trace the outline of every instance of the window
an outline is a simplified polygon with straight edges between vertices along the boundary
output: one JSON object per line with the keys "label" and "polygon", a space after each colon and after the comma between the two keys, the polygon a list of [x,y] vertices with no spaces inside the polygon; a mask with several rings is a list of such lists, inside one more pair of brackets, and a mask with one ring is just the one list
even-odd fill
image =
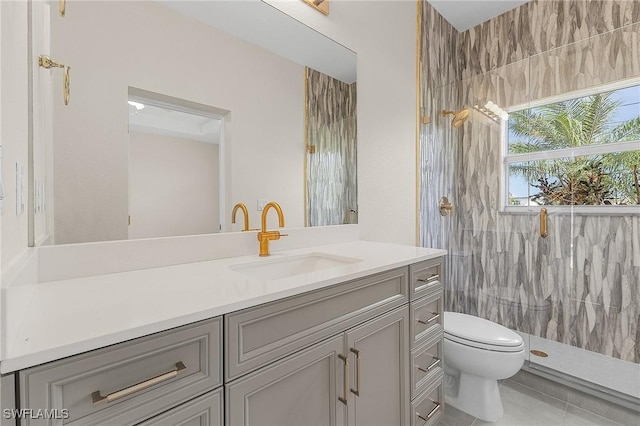
{"label": "window", "polygon": [[640,85],[636,85],[607,91],[603,91],[569,99],[553,101],[510,112],[503,124],[504,145],[503,149],[504,183],[503,203],[506,211],[517,211],[524,207],[540,205],[551,206],[586,206],[585,211],[594,211],[595,206],[625,210],[624,206],[635,206],[640,213]]}

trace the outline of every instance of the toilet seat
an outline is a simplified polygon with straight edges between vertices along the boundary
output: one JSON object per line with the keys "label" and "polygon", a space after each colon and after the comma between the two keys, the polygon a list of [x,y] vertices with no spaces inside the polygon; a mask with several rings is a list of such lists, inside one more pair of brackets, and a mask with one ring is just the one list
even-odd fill
{"label": "toilet seat", "polygon": [[474,316],[459,313],[449,312],[444,312],[444,338],[453,342],[481,349],[499,352],[519,352],[524,350],[524,343],[520,335],[509,329],[493,322]]}

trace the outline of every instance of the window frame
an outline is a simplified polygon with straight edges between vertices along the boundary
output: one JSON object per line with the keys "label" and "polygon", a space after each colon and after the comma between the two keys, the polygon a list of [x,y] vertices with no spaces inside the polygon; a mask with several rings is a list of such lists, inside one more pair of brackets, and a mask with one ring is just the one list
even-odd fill
{"label": "window frame", "polygon": [[[500,213],[520,214],[537,213],[542,208],[547,208],[549,212],[570,214],[577,213],[584,213],[598,215],[640,215],[640,204],[632,205],[533,205],[518,206],[509,205],[509,165],[514,163],[561,158],[573,158],[581,156],[634,151],[640,151],[640,140],[592,145],[522,154],[509,154],[508,139],[508,120],[500,120],[501,169],[500,174]],[[509,107],[504,109],[509,114],[523,110],[611,91],[618,90],[640,85],[640,76],[635,78],[622,80],[612,83],[564,93]]]}

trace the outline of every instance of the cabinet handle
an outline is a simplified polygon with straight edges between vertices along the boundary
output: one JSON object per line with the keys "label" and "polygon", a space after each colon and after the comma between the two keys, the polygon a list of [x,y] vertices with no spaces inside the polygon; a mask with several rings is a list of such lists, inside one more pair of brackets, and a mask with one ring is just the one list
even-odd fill
{"label": "cabinet handle", "polygon": [[416,415],[425,422],[431,419],[436,412],[441,408],[441,404],[434,401],[430,401],[435,404],[435,407],[425,416],[422,415],[418,412],[416,412]]}
{"label": "cabinet handle", "polygon": [[417,279],[418,282],[427,283],[439,280],[439,274],[434,274],[426,278],[421,278]]}
{"label": "cabinet handle", "polygon": [[425,373],[429,372],[429,371],[435,367],[440,363],[440,359],[436,357],[433,357],[433,362],[425,369],[419,366],[416,366],[418,369],[419,370]]}
{"label": "cabinet handle", "polygon": [[148,388],[152,386],[175,377],[181,372],[185,370],[186,366],[181,362],[177,362],[173,370],[154,377],[126,388],[112,393],[105,396],[101,396],[100,391],[96,391],[91,394],[92,401],[94,406],[103,404],[104,403],[108,403]]}
{"label": "cabinet handle", "polygon": [[433,316],[427,320],[426,321],[418,319],[417,321],[418,323],[427,325],[436,320],[440,317],[440,314],[435,312],[431,312]]}
{"label": "cabinet handle", "polygon": [[347,397],[349,390],[349,375],[348,358],[342,355],[343,354],[338,354],[338,358],[342,360],[344,364],[344,370],[343,393],[343,397],[338,397],[339,401],[346,405],[347,405]]}
{"label": "cabinet handle", "polygon": [[540,211],[540,237],[543,238],[547,238],[548,236],[548,212],[546,208],[542,208]]}
{"label": "cabinet handle", "polygon": [[355,394],[355,395],[359,397],[360,383],[360,354],[359,350],[350,347],[350,351],[355,354],[356,362],[356,389],[351,388],[351,392]]}

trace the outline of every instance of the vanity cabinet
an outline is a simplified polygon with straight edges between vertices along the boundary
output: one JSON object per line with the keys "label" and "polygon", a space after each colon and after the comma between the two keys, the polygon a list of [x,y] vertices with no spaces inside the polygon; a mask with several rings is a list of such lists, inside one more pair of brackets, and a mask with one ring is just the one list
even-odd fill
{"label": "vanity cabinet", "polygon": [[343,393],[344,374],[343,363],[340,358],[344,350],[343,336],[336,336],[290,356],[226,385],[227,425],[285,426],[290,425],[345,426],[346,407],[338,402]]}
{"label": "vanity cabinet", "polygon": [[381,426],[408,424],[409,405],[408,392],[409,371],[408,360],[408,313],[405,306],[375,318],[275,363],[269,365],[231,383],[226,386],[228,425],[283,426],[315,425],[322,426],[344,425]]}
{"label": "vanity cabinet", "polygon": [[225,315],[225,323],[226,381],[231,380],[330,336],[334,335],[375,316],[407,304],[409,299],[408,290],[408,269],[406,267],[391,270],[360,279],[343,283],[339,285],[251,308]]}
{"label": "vanity cabinet", "polygon": [[[222,318],[217,318],[173,329],[127,342],[20,371],[19,375],[20,399],[21,408],[58,410],[63,425],[131,425],[144,421],[169,409],[222,386]],[[21,426],[49,425],[49,421],[43,418],[24,418]],[[222,412],[221,398],[219,411]],[[63,415],[66,409],[69,416]]]}
{"label": "vanity cabinet", "polygon": [[410,286],[411,300],[409,309],[411,320],[411,350],[410,354],[411,372],[411,426],[432,426],[437,424],[444,411],[444,380],[443,361],[444,329],[443,276],[442,259],[438,258],[410,265]]}
{"label": "vanity cabinet", "polygon": [[[409,348],[408,271],[406,267],[389,271],[320,291],[231,314],[225,317],[227,345],[227,373],[230,381],[227,385],[227,425],[275,425],[279,426],[318,425],[404,425],[409,423]],[[294,352],[312,342],[333,335],[329,339],[299,352]],[[234,381],[236,375],[251,368],[258,370]],[[276,356],[293,353],[273,364],[268,364]]]}
{"label": "vanity cabinet", "polygon": [[409,317],[406,306],[376,318],[348,331],[345,335],[347,353],[351,362],[348,398],[348,425],[366,426],[409,425],[409,383],[410,379],[409,358]]}
{"label": "vanity cabinet", "polygon": [[285,426],[316,425],[320,426],[433,425],[443,412],[442,359],[443,309],[440,259],[436,259],[390,270],[224,315],[23,370],[17,373],[16,407],[67,411],[69,417],[52,422],[43,418],[22,420],[21,426],[54,425],[116,425]]}

